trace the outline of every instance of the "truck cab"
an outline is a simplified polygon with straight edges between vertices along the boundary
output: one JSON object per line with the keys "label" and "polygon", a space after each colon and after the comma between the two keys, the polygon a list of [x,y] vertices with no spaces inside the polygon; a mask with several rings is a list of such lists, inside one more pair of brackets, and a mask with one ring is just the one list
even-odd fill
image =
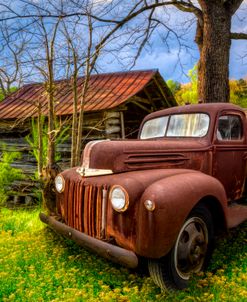
{"label": "truck cab", "polygon": [[162,288],[185,288],[192,274],[203,270],[209,260],[213,247],[214,236],[219,231],[234,227],[247,220],[247,207],[245,203],[245,190],[247,147],[246,118],[243,110],[237,106],[221,103],[192,105],[170,108],[149,114],[143,121],[140,127],[138,139],[134,140],[96,141],[88,143],[83,153],[81,166],[64,171],[55,178],[56,196],[56,208],[51,215],[40,213],[41,220],[60,233],[104,257],[130,268],[136,268],[141,257],[147,260],[150,274],[156,284]]}
{"label": "truck cab", "polygon": [[[211,160],[206,159],[208,166],[205,170],[204,168],[199,169],[203,172],[213,176],[221,181],[226,191],[229,201],[237,200],[242,197],[244,188],[246,167],[246,117],[244,113],[239,107],[229,104],[223,104],[211,104],[192,106],[187,106],[188,110],[182,109],[183,113],[172,114],[168,115],[160,116],[156,113],[146,118],[143,123],[139,133],[139,137],[145,139],[157,135],[157,133],[148,134],[153,124],[165,119],[170,119],[169,125],[164,136],[171,140],[172,138],[181,139],[185,142],[194,140],[201,141],[206,137],[208,147],[213,151]],[[161,122],[163,128],[165,124]]]}

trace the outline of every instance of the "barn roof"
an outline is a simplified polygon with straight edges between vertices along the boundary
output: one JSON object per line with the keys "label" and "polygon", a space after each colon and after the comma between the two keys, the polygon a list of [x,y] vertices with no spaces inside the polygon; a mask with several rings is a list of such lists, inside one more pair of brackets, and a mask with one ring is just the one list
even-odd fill
{"label": "barn roof", "polygon": [[[157,86],[152,88],[159,90],[167,107],[177,105],[165,82],[157,70],[145,70],[143,71],[134,71],[111,73],[91,75],[89,83],[89,88],[86,95],[84,106],[84,112],[95,111],[100,111],[117,107],[130,99],[146,87],[151,84]],[[43,83],[29,84],[25,85],[21,88],[7,97],[0,104],[0,119],[14,119],[25,118],[37,115],[37,105],[40,101],[42,108],[42,114],[47,115],[47,104],[48,96]],[[70,80],[61,80],[55,83],[55,90],[56,114],[59,116],[73,114],[73,92]],[[84,81],[84,77],[79,77],[77,84],[78,97],[82,96],[81,95]]]}

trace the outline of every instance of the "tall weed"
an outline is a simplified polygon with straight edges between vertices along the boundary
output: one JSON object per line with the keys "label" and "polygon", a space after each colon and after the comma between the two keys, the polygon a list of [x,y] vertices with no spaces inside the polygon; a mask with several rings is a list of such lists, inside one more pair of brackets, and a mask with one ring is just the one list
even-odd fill
{"label": "tall weed", "polygon": [[[30,151],[32,155],[33,155],[37,162],[39,161],[39,152],[42,152],[42,157],[43,167],[47,166],[47,161],[48,139],[48,129],[45,116],[41,116],[42,133],[43,133],[42,137],[42,141],[43,147],[41,151],[39,151],[39,136],[37,119],[33,118],[32,117],[31,124],[31,131],[29,135],[25,138],[29,145],[31,146],[32,150]],[[62,129],[57,133],[56,140],[56,146],[65,142],[69,137],[69,126],[63,126],[65,127],[59,127]],[[55,157],[55,161],[58,162],[61,158],[61,154],[57,152],[56,151]],[[59,129],[58,125],[56,128]]]}
{"label": "tall weed", "polygon": [[[36,119],[32,118],[31,123],[31,131],[29,135],[25,137],[26,140],[32,149],[30,152],[33,155],[37,162],[38,162],[39,158],[39,148],[38,144],[39,140],[38,125]],[[46,163],[46,159],[48,143],[48,136],[46,135],[48,130],[47,131],[47,127],[44,122],[46,117],[42,116],[41,119],[42,131],[44,135],[42,136],[43,150],[41,150],[42,154],[43,163]]]}

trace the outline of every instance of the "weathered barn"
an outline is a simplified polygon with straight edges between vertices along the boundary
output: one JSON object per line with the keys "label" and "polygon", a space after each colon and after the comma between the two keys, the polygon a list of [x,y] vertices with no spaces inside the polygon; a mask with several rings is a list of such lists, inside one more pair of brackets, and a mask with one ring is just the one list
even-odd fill
{"label": "weathered barn", "polygon": [[[84,106],[84,128],[83,137],[84,143],[94,139],[117,138],[135,138],[141,121],[145,115],[153,111],[167,107],[176,106],[176,102],[165,82],[157,70],[146,70],[142,71],[135,71],[111,73],[93,75],[90,77],[89,88],[86,95]],[[15,167],[21,167],[27,175],[33,175],[36,164],[34,159],[30,154],[30,147],[24,138],[30,133],[30,122],[31,118],[37,116],[37,103],[40,103],[42,107],[42,114],[47,115],[47,103],[48,97],[43,83],[25,85],[17,91],[13,93],[0,103],[0,141],[4,143],[4,148],[22,152],[22,160],[15,163]],[[73,111],[73,92],[71,80],[62,80],[55,83],[56,114],[61,121],[65,121],[70,124]],[[70,141],[59,146],[59,150],[63,155],[62,167],[68,165],[70,154]],[[78,78],[77,89],[79,98],[80,98],[84,81],[84,77]],[[0,153],[2,148],[0,143]]]}

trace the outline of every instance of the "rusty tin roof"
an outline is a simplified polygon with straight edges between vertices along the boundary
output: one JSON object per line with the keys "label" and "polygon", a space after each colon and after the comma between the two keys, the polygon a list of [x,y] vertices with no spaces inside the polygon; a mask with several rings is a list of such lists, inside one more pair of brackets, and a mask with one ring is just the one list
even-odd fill
{"label": "rusty tin roof", "polygon": [[[158,70],[145,70],[143,71],[134,71],[111,73],[93,75],[90,77],[89,88],[87,92],[84,108],[85,112],[92,111],[97,111],[114,108],[129,100],[133,96],[146,87],[155,76],[161,77]],[[43,83],[36,83],[34,84],[28,84],[24,86],[17,91],[13,93],[0,103],[0,119],[15,119],[31,117],[37,115],[37,105],[35,106],[39,101],[42,105],[42,114],[47,115],[47,104],[48,96]],[[72,85],[70,85],[70,80],[62,80],[60,81],[56,81],[55,100],[56,104],[56,114],[59,116],[73,114],[73,98]],[[77,89],[79,98],[81,96],[84,77],[78,79]],[[164,90],[168,88],[165,86]]]}

